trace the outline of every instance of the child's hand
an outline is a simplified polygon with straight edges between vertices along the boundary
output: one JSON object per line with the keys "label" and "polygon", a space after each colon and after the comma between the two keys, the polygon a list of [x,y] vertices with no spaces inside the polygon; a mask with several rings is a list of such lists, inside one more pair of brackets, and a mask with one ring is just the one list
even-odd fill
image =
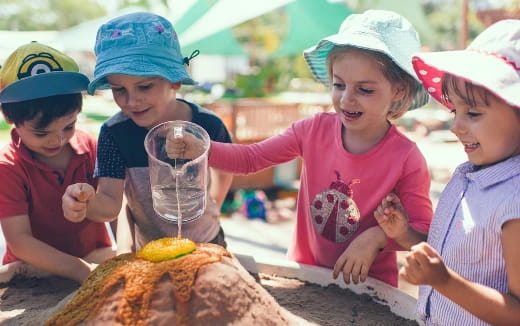
{"label": "child's hand", "polygon": [[74,279],[80,283],[80,284],[97,268],[98,264],[96,263],[92,263],[82,260],[82,264],[80,269],[74,274]]}
{"label": "child's hand", "polygon": [[390,193],[383,199],[381,203],[374,212],[374,217],[389,238],[396,239],[404,235],[408,229],[408,219],[399,198],[394,193]]}
{"label": "child's hand", "polygon": [[86,217],[88,200],[94,197],[95,193],[95,189],[90,185],[86,183],[76,183],[78,184],[69,185],[66,189],[64,194],[62,197],[62,206],[65,218],[72,222],[78,223],[83,221]]}
{"label": "child's hand", "polygon": [[417,245],[413,246],[411,251],[407,255],[404,263],[399,273],[405,280],[414,285],[429,285],[433,287],[443,284],[449,280],[450,274],[447,268],[444,264],[438,252],[426,243],[422,242]]}
{"label": "child's hand", "polygon": [[346,284],[350,284],[351,279],[354,284],[358,284],[359,281],[364,282],[368,274],[369,269],[380,250],[381,247],[379,239],[385,237],[384,232],[378,227],[373,227],[366,230],[350,243],[348,247],[338,259],[334,266],[333,277],[335,280],[339,275],[341,271],[343,274],[343,278]]}
{"label": "child's hand", "polygon": [[175,159],[179,158],[184,159],[194,159],[200,156],[204,153],[204,145],[203,141],[189,133],[184,133],[180,134],[173,131],[175,130],[171,130],[168,134],[166,139],[165,150],[167,154],[170,159]]}

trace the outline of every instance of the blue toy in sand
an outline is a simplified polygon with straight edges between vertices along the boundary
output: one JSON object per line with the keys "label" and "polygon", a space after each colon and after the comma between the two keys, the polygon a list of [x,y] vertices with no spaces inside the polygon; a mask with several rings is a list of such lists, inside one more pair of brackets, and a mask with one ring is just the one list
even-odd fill
{"label": "blue toy in sand", "polygon": [[262,219],[266,221],[266,196],[264,192],[260,190],[240,190],[239,195],[241,198],[242,203],[241,208],[242,213],[249,219],[256,218]]}
{"label": "blue toy in sand", "polygon": [[235,211],[239,212],[249,219],[256,218],[260,218],[267,222],[266,213],[266,208],[267,196],[263,190],[239,190],[238,191],[229,193],[223,204],[222,210],[223,214],[231,215]]}

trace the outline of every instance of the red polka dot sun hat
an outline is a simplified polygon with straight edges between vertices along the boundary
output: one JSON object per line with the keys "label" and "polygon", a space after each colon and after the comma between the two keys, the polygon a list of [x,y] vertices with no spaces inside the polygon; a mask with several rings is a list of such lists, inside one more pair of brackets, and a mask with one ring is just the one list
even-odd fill
{"label": "red polka dot sun hat", "polygon": [[486,89],[507,103],[520,109],[520,20],[514,19],[500,21],[490,26],[484,31],[464,50],[421,53],[413,56],[412,63],[415,71],[428,93],[439,102],[451,109],[451,104],[445,102],[442,98],[442,79],[445,72],[461,78]]}

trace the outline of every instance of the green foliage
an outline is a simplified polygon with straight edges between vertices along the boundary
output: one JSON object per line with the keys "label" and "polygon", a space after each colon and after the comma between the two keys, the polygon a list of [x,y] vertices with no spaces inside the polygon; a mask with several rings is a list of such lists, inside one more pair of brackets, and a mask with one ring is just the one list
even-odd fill
{"label": "green foliage", "polygon": [[[151,9],[151,5],[149,0],[119,0],[119,4],[118,6],[119,8],[123,8],[133,6],[141,7],[147,9]],[[166,0],[162,2],[167,4],[166,2],[168,2]]]}
{"label": "green foliage", "polygon": [[111,115],[97,114],[99,113],[84,112],[85,115],[88,119],[93,120],[99,122],[103,122],[109,118],[110,116]]}
{"label": "green foliage", "polygon": [[237,75],[235,78],[235,84],[238,91],[236,95],[240,97],[262,97],[265,95],[265,91],[263,89],[264,80],[262,78],[259,74],[252,74],[248,75]]}
{"label": "green foliage", "polygon": [[267,95],[271,96],[275,94],[288,89],[290,80],[295,76],[312,79],[311,73],[305,63],[302,55],[292,56],[275,57],[266,59],[264,63],[253,69],[253,73],[246,75],[238,75],[235,79],[235,84],[239,92],[237,95],[245,97],[262,97]]}
{"label": "green foliage", "polygon": [[11,125],[6,122],[2,119],[0,117],[0,130],[9,130],[11,129]]}
{"label": "green foliage", "polygon": [[[432,42],[426,44],[434,50],[451,50],[460,48],[460,44],[459,40],[462,21],[462,0],[439,0],[437,1],[425,1],[423,4],[423,9],[430,25],[434,36],[431,38]],[[474,39],[485,27],[478,20],[474,12],[470,10],[468,17],[468,42]]]}
{"label": "green foliage", "polygon": [[74,26],[82,22],[92,19],[100,17],[106,14],[104,7],[96,0],[84,0],[80,1],[74,0],[44,0],[40,1],[28,0],[0,0],[0,30],[17,30],[21,31],[42,30],[59,30]]}

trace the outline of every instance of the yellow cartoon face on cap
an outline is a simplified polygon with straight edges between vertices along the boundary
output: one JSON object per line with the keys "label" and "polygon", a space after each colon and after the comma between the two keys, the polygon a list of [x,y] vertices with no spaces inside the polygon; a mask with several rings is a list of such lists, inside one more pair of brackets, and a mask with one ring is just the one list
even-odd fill
{"label": "yellow cartoon face on cap", "polygon": [[8,103],[25,101],[50,96],[78,93],[86,90],[89,82],[88,78],[83,74],[79,72],[79,67],[75,61],[67,55],[49,46],[35,42],[31,42],[16,49],[7,59],[0,70],[0,103]]}
{"label": "yellow cartoon face on cap", "polygon": [[30,43],[20,47],[9,56],[4,64],[0,73],[0,89],[3,89],[12,83],[22,79],[44,73],[59,71],[79,72],[79,68],[75,61],[70,57],[52,47],[35,42]]}
{"label": "yellow cartoon face on cap", "polygon": [[17,75],[18,79],[22,79],[24,78],[42,73],[46,73],[54,71],[63,71],[63,69],[56,59],[49,53],[44,52],[37,54],[30,54],[23,59],[22,63],[19,68]]}

